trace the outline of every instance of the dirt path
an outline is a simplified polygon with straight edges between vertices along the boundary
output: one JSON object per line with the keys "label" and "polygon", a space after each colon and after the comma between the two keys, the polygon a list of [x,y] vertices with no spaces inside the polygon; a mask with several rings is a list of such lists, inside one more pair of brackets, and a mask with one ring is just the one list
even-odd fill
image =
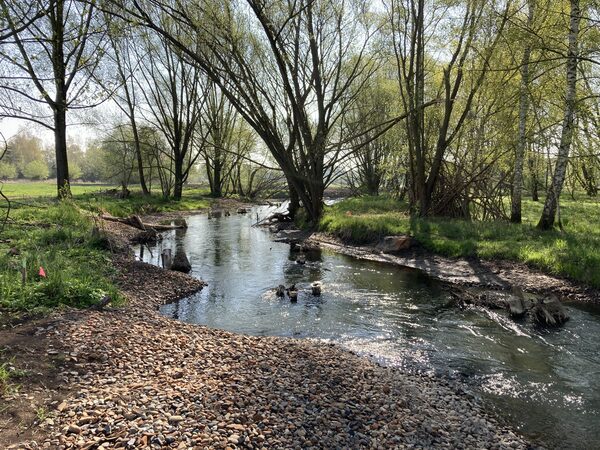
{"label": "dirt path", "polygon": [[[164,302],[187,296],[201,288],[202,281],[119,256],[114,260],[121,273],[121,288],[129,303],[123,308],[100,311],[91,310],[61,313],[45,321],[0,331],[0,340],[21,335],[31,337],[18,345],[30,346],[41,377],[53,376],[54,384],[34,383],[34,379],[23,381],[21,390],[10,399],[18,412],[29,408],[38,412],[18,421],[4,414],[0,434],[0,448],[57,448],[61,449],[157,448],[383,448],[429,447],[450,448],[528,448],[528,443],[487,415],[473,399],[439,379],[408,374],[382,367],[338,348],[305,340],[268,337],[251,337],[178,322],[161,316],[156,310]],[[125,240],[130,231],[111,224],[111,232]],[[32,405],[29,398],[37,390],[41,392]],[[15,365],[25,362],[16,353]]]}
{"label": "dirt path", "polygon": [[448,258],[430,253],[420,248],[414,248],[395,254],[383,254],[373,246],[356,246],[348,245],[338,239],[322,233],[314,233],[308,238],[309,242],[317,243],[322,247],[360,259],[383,262],[421,270],[434,278],[453,284],[482,287],[494,289],[510,289],[516,286],[528,292],[542,294],[555,294],[566,300],[570,300],[600,302],[600,291],[562,278],[546,274],[530,268],[523,264],[506,261],[490,261],[474,259],[460,259]]}

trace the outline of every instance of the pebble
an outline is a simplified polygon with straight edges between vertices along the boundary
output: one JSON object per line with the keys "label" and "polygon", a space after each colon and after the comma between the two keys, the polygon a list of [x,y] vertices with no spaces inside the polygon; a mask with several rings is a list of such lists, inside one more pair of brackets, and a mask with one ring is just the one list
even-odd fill
{"label": "pebble", "polygon": [[432,448],[528,448],[529,443],[514,432],[500,425],[475,401],[450,385],[431,378],[386,368],[336,347],[299,339],[247,336],[171,320],[157,313],[158,306],[197,291],[203,283],[186,275],[127,260],[117,261],[123,293],[128,297],[127,307],[102,311],[89,310],[58,323],[53,331],[64,345],[60,354],[77,354],[69,378],[69,393],[53,412],[53,424],[43,427],[46,438],[36,443],[22,443],[15,448],[58,448],[62,450],[80,448],[236,448]]}

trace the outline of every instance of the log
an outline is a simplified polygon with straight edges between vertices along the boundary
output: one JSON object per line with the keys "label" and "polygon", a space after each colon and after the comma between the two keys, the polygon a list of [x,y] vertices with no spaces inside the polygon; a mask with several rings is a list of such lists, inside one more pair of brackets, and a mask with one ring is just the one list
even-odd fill
{"label": "log", "polygon": [[166,231],[178,229],[184,229],[188,227],[186,222],[171,225],[157,224],[143,223],[139,216],[135,215],[130,216],[126,218],[122,218],[109,215],[100,215],[101,219],[114,222],[121,223],[137,228],[143,231],[145,231],[149,228],[153,229],[157,231]]}
{"label": "log", "polygon": [[122,218],[116,217],[109,215],[103,215],[100,217],[104,220],[125,224],[139,229],[146,232],[146,228],[141,220],[138,215],[133,215],[126,218]]}

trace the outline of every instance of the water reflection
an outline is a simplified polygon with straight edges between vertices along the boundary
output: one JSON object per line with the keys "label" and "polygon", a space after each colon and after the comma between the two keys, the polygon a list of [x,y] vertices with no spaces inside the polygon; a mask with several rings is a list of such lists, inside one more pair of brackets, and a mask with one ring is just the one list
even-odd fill
{"label": "water reflection", "polygon": [[[600,360],[597,343],[600,339],[600,316],[598,308],[569,305],[571,320],[560,330],[539,330],[526,321],[515,322],[501,312],[475,308],[461,310],[449,305],[449,299],[439,285],[419,272],[350,258],[324,251],[306,252],[306,265],[296,263],[298,253],[285,244],[273,242],[266,231],[251,227],[257,214],[263,216],[269,212],[263,208],[246,215],[236,215],[209,220],[205,215],[190,216],[187,231],[166,233],[164,241],[137,253],[142,259],[160,265],[160,253],[164,248],[185,249],[192,265],[192,274],[210,283],[200,293],[182,301],[164,306],[161,310],[164,314],[185,321],[248,334],[289,336],[315,338],[338,342],[353,350],[408,370],[426,371],[463,379],[477,388],[477,392],[516,427],[551,446],[582,448],[599,448]],[[295,283],[300,290],[298,303],[276,297],[274,288],[280,284],[288,286]],[[310,293],[310,284],[315,281],[323,282],[323,294],[317,298]]]}

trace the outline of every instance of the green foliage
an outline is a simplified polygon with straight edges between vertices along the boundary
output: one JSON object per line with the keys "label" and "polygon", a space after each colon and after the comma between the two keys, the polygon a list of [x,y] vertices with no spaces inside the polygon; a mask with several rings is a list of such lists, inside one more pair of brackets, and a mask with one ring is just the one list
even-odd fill
{"label": "green foliage", "polygon": [[16,166],[8,162],[1,162],[0,160],[0,179],[3,180],[14,179],[17,175],[17,171]]}
{"label": "green foliage", "polygon": [[600,288],[600,205],[598,201],[582,197],[574,201],[565,199],[561,201],[561,211],[565,232],[555,231],[543,232],[535,227],[543,206],[541,202],[523,201],[523,224],[518,225],[502,221],[468,221],[437,218],[425,219],[411,219],[404,205],[389,198],[360,197],[345,200],[327,209],[320,225],[320,229],[353,243],[371,243],[386,235],[412,234],[424,248],[439,254],[452,257],[477,257],[485,259],[501,259],[522,262],[553,274],[564,276]]}
{"label": "green foliage", "polygon": [[22,172],[24,177],[29,179],[36,180],[44,180],[48,178],[49,174],[49,170],[47,165],[44,161],[40,160],[33,160],[25,165]]}
{"label": "green foliage", "polygon": [[213,200],[207,197],[209,194],[208,190],[194,189],[184,189],[181,201],[173,201],[157,195],[144,196],[140,191],[132,191],[131,195],[126,199],[121,199],[111,196],[104,195],[100,193],[89,193],[77,196],[76,202],[84,208],[93,212],[107,212],[116,216],[127,216],[133,214],[149,214],[158,212],[179,211],[190,211],[208,208]]}
{"label": "green foliage", "polygon": [[[62,305],[85,307],[99,302],[105,295],[116,301],[120,299],[114,280],[115,273],[112,267],[110,256],[98,244],[91,234],[92,222],[90,218],[84,215],[73,202],[61,202],[59,203],[34,207],[18,207],[12,215],[14,222],[6,229],[0,249],[0,308],[8,310],[18,310],[37,311]],[[44,268],[47,277],[39,277],[40,266]],[[23,284],[22,270],[26,270],[26,280]]]}

